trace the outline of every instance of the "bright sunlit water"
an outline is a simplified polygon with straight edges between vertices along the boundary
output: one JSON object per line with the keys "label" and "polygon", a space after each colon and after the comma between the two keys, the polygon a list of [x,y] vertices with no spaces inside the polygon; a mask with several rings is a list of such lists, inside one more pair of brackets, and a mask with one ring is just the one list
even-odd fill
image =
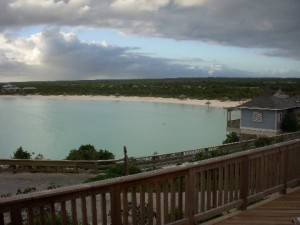
{"label": "bright sunlit water", "polygon": [[176,104],[132,102],[93,100],[59,100],[29,99],[15,96],[10,98],[0,98],[0,158],[10,158],[18,147],[22,146],[24,150],[41,154],[47,159],[64,159],[71,149],[78,148],[83,144],[92,144],[98,149],[106,149],[112,152],[119,158],[123,156],[123,146],[127,146],[129,156],[144,156],[151,155],[155,152],[161,154],[217,145],[222,143],[226,135],[226,111],[221,108]]}

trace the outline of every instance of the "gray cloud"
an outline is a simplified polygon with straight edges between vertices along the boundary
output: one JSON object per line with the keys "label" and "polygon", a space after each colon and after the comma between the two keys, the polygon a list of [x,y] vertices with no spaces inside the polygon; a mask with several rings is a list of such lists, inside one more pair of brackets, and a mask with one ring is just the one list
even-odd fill
{"label": "gray cloud", "polygon": [[98,1],[94,0],[60,1],[20,0],[0,2],[0,28],[5,29],[16,26],[44,24],[74,26],[82,26],[106,28],[108,27],[132,34],[158,36],[175,39],[196,40],[218,43],[218,44],[251,48],[265,48],[268,56],[290,57],[299,60],[300,56],[300,25],[299,21],[300,1],[296,0],[255,0],[251,1],[247,0],[159,0],[145,1],[147,0],[131,1],[117,0],[113,1],[107,0]]}

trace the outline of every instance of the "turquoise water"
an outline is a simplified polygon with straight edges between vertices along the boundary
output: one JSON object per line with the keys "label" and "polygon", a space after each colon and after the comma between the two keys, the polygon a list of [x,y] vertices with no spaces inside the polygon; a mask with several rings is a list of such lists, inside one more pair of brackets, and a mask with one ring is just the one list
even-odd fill
{"label": "turquoise water", "polygon": [[19,97],[0,98],[0,158],[10,158],[15,150],[21,146],[28,151],[43,154],[46,159],[62,159],[66,157],[71,149],[77,148],[83,144],[92,144],[98,149],[106,149],[112,152],[119,158],[123,156],[123,146],[127,146],[129,156],[142,156],[151,155],[155,152],[160,154],[217,145],[225,139],[226,113],[225,109],[201,106],[155,103],[90,100],[60,100],[28,99]]}

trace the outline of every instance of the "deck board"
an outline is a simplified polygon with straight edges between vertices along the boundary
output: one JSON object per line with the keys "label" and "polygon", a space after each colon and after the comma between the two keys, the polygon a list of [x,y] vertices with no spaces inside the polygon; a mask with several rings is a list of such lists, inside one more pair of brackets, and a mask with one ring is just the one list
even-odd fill
{"label": "deck board", "polygon": [[295,217],[300,217],[300,189],[297,190],[282,196],[278,198],[260,205],[247,210],[239,214],[214,224],[223,225],[260,225],[275,224],[285,225],[285,224],[289,225],[293,224],[291,219]]}

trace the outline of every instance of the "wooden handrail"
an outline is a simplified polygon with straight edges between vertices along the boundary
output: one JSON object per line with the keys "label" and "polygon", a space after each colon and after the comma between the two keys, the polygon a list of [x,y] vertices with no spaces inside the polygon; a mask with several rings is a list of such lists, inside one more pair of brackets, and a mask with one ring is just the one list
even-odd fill
{"label": "wooden handrail", "polygon": [[0,224],[20,224],[20,220],[33,224],[34,220],[44,221],[48,216],[53,222],[57,216],[63,220],[72,219],[73,223],[79,222],[97,224],[139,224],[184,224],[193,224],[235,208],[246,209],[248,204],[276,192],[284,193],[287,188],[300,184],[300,139],[294,140],[220,157],[171,168],[86,184],[79,185],[0,199]]}
{"label": "wooden handrail", "polygon": [[0,159],[0,172],[44,172],[53,173],[57,172],[64,173],[77,173],[81,171],[87,171],[95,173],[100,173],[98,172],[105,171],[110,166],[114,164],[123,161],[122,160],[52,160],[20,159]]}
{"label": "wooden handrail", "polygon": [[[0,172],[48,172],[55,173],[53,172],[68,173],[77,173],[81,171],[86,171],[94,173],[98,173],[105,172],[111,165],[124,162],[124,158],[114,160],[30,160],[8,159],[0,159]],[[211,152],[217,150],[223,150],[237,148],[244,148],[244,150],[254,148],[254,144],[255,140],[247,140],[245,141],[237,142],[223,145],[197,149],[170,153],[153,155],[149,156],[133,158],[128,158],[132,163],[144,170],[147,170],[155,168],[157,169],[166,166],[180,164],[187,162],[194,162],[196,154],[207,151]],[[283,134],[273,137],[273,139],[281,139],[284,141],[300,138],[300,132],[295,132],[293,133]]]}
{"label": "wooden handrail", "polygon": [[[142,157],[132,158],[131,159],[135,164],[141,167],[146,170],[152,167],[160,167],[178,163],[191,162],[195,161],[196,154],[207,151],[210,152],[217,150],[221,150],[237,148],[241,147],[246,149],[243,150],[253,149],[254,147],[255,139],[250,139],[252,140],[247,140],[233,143],[225,144],[218,146],[209,147],[190,150],[178,152],[168,153]],[[296,132],[284,134],[281,134],[270,138],[276,140],[274,139],[285,141],[292,140],[300,138],[300,131]]]}

